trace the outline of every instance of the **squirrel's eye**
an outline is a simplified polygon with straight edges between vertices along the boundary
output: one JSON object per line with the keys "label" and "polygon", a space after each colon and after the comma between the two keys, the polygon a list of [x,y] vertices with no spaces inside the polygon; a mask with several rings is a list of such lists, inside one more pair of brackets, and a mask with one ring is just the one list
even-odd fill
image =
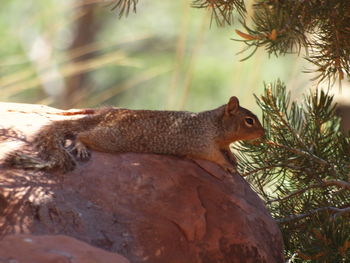
{"label": "squirrel's eye", "polygon": [[245,121],[248,126],[253,126],[254,124],[254,119],[249,117],[247,117],[246,116]]}

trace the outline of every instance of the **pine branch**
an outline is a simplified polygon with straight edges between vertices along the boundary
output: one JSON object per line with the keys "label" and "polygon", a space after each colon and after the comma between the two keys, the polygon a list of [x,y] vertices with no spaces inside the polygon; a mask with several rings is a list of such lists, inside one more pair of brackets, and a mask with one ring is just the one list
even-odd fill
{"label": "pine branch", "polygon": [[[350,138],[340,131],[339,119],[335,114],[335,108],[332,102],[332,97],[321,91],[308,94],[303,101],[292,102],[284,84],[278,81],[276,83],[265,86],[265,93],[256,100],[263,111],[263,125],[265,129],[265,138],[259,141],[239,143],[236,147],[239,169],[266,203],[273,217],[279,222],[284,236],[287,254],[291,255],[302,250],[304,254],[315,254],[315,247],[326,252],[319,257],[325,262],[339,262],[345,257],[346,251],[342,255],[339,251],[350,235],[350,222],[349,218],[350,206],[350,184],[349,180],[350,168]],[[311,229],[319,229],[327,239],[327,244],[320,243],[318,239],[309,238]]]}
{"label": "pine branch", "polygon": [[209,9],[212,11],[211,20],[215,20],[218,26],[233,25],[234,11],[237,11],[241,17],[245,17],[244,16],[246,12],[244,1],[245,0],[193,0],[192,5],[192,7],[197,8],[202,8]]}
{"label": "pine branch", "polygon": [[276,219],[277,222],[281,224],[288,223],[291,221],[303,219],[303,218],[308,217],[321,212],[326,211],[330,212],[333,214],[333,218],[335,218],[342,215],[346,213],[350,213],[350,207],[343,208],[331,207],[322,207],[310,211],[307,213],[303,214],[291,215],[284,218]]}
{"label": "pine branch", "polygon": [[136,6],[138,2],[138,0],[116,0],[113,2],[115,2],[112,7],[112,10],[117,10],[118,14],[119,12],[119,17],[126,16],[132,11],[135,13],[136,13]]}
{"label": "pine branch", "polygon": [[336,186],[341,187],[341,188],[350,190],[350,183],[340,180],[326,180],[328,181],[324,181],[321,183],[314,184],[307,187],[293,192],[282,198],[278,198],[266,201],[266,204],[269,204],[275,202],[280,202],[288,199],[297,195],[302,194],[307,191],[314,188],[324,187],[331,186]]}
{"label": "pine branch", "polygon": [[[295,148],[288,147],[288,146],[276,143],[272,141],[266,141],[266,144],[283,148],[293,153],[298,155],[312,158],[317,162],[322,165],[328,165],[328,162],[317,156],[312,153],[312,152],[299,149]],[[296,134],[295,130],[290,127],[288,123],[285,123],[286,127],[293,133],[294,133],[295,139],[296,137],[298,141],[306,150],[307,148],[307,146],[301,140],[297,133]]]}
{"label": "pine branch", "polygon": [[241,22],[246,32],[236,31],[238,35],[242,37],[248,48],[253,48],[254,53],[258,47],[264,47],[269,54],[273,54],[277,56],[289,53],[299,53],[302,47],[311,55],[305,58],[314,64],[315,68],[305,72],[316,72],[317,76],[313,79],[319,82],[327,81],[332,85],[336,79],[343,80],[346,76],[350,78],[350,29],[349,25],[350,17],[350,2],[342,0],[300,1],[288,0],[255,0],[254,13],[251,26],[247,26],[247,19]]}
{"label": "pine branch", "polygon": [[[215,20],[218,26],[232,25],[234,19],[235,11],[238,13],[241,19],[240,21],[246,32],[236,30],[236,33],[243,39],[236,41],[244,41],[247,46],[243,51],[252,50],[250,54],[241,60],[249,59],[256,51],[259,47],[264,47],[268,53],[277,56],[284,55],[288,53],[299,53],[303,47],[310,56],[305,58],[313,64],[316,68],[305,72],[317,72],[317,76],[313,79],[319,82],[327,81],[332,85],[336,79],[343,80],[346,76],[350,79],[350,29],[349,25],[350,17],[350,2],[341,0],[298,1],[290,0],[255,0],[254,9],[254,14],[252,18],[252,25],[248,27],[248,20],[245,16],[246,13],[245,0],[192,0],[192,6],[196,8],[201,8],[210,9],[212,13],[211,21]],[[130,11],[136,12],[136,6],[139,0],[112,0],[114,3],[112,9],[117,9],[120,17],[124,15],[128,15]]]}

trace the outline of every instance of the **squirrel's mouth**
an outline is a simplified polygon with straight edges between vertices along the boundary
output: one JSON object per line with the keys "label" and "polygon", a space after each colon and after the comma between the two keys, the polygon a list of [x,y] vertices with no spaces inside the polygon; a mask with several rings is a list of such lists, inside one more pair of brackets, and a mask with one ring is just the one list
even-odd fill
{"label": "squirrel's mouth", "polygon": [[256,131],[256,132],[251,134],[248,139],[247,137],[246,140],[251,140],[258,139],[264,136],[265,134],[265,130],[262,128]]}
{"label": "squirrel's mouth", "polygon": [[265,134],[265,132],[264,128],[261,128],[260,132],[259,133],[260,137],[264,136]]}

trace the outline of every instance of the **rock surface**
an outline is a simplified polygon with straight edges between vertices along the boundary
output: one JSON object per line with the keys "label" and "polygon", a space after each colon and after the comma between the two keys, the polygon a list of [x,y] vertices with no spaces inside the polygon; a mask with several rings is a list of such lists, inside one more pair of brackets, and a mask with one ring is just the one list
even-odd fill
{"label": "rock surface", "polygon": [[44,236],[25,235],[8,235],[0,242],[0,262],[5,263],[87,263],[94,263],[98,262],[105,263],[131,263],[125,258],[115,253],[108,252],[104,250],[94,247],[70,237],[60,235],[52,236],[42,235]]}
{"label": "rock surface", "polygon": [[[213,163],[198,160],[194,161],[171,156],[133,153],[115,154],[92,152],[92,158],[88,162],[80,163],[74,171],[66,174],[55,172],[51,173],[0,167],[0,235],[23,233],[39,235],[64,235],[76,238],[98,248],[121,254],[131,262],[170,263],[197,263],[228,262],[235,263],[284,262],[282,237],[276,224],[257,195],[239,174],[230,175]],[[49,108],[36,108],[39,106],[19,106],[7,104],[0,104],[0,156],[19,147],[30,152],[30,140],[42,125],[55,119],[72,118],[45,113]],[[21,107],[21,113],[7,110]]]}

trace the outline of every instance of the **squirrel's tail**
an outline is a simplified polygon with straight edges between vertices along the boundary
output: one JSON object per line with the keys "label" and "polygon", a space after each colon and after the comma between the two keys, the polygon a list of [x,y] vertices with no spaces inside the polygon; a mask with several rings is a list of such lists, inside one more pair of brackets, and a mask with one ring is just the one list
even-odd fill
{"label": "squirrel's tail", "polygon": [[90,127],[96,125],[100,119],[98,114],[74,120],[65,120],[55,121],[41,128],[33,140],[33,145],[38,154],[38,158],[21,152],[15,152],[8,154],[4,161],[5,165],[18,168],[41,170],[48,170],[56,168],[60,169],[66,172],[74,169],[76,164],[75,159],[71,152],[69,150],[69,146],[65,145],[68,139],[74,144],[75,137],[79,132],[90,129]]}
{"label": "squirrel's tail", "polygon": [[47,170],[51,169],[55,167],[55,163],[53,161],[43,160],[30,155],[19,152],[14,152],[7,154],[7,155],[5,159],[4,158],[3,164],[6,168],[6,166],[23,169]]}

